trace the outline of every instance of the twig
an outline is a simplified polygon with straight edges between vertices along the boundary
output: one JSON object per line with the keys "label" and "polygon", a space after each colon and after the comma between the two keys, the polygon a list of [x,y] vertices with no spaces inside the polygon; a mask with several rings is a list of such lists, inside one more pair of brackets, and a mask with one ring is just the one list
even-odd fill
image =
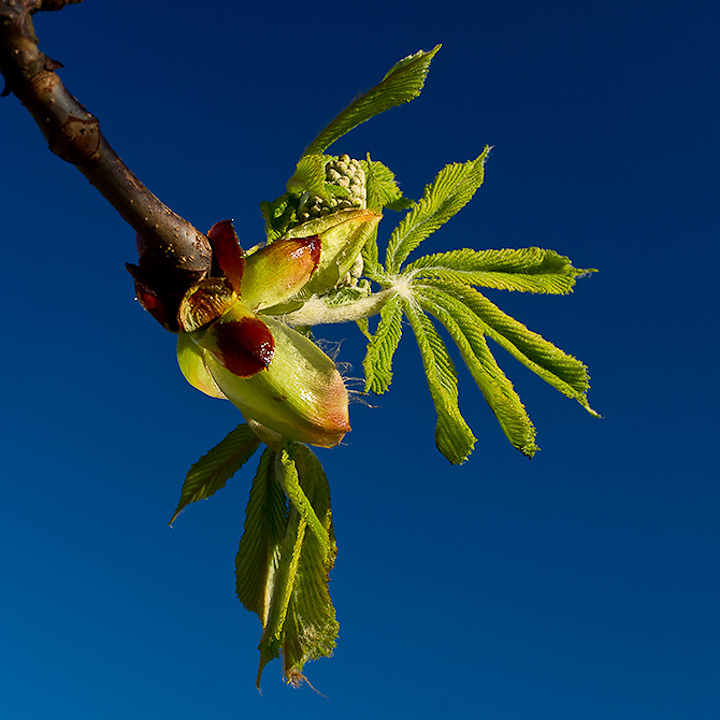
{"label": "twig", "polygon": [[30,113],[48,142],[50,150],[65,161],[75,165],[138,234],[139,266],[128,266],[136,282],[139,297],[157,319],[169,329],[176,330],[177,307],[186,290],[210,271],[212,254],[207,238],[193,226],[166,206],[142,184],[117,155],[100,131],[99,122],[65,87],[55,71],[63,65],[40,52],[31,17],[38,11],[56,11],[83,0],[0,0],[0,69],[6,84],[2,96],[14,94]]}

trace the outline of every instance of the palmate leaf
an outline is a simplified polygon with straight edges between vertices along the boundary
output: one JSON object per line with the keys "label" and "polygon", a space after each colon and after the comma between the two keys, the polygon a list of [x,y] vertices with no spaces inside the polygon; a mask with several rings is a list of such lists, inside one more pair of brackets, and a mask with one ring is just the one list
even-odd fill
{"label": "palmate leaf", "polygon": [[318,538],[318,533],[312,531],[296,505],[291,505],[277,560],[276,569],[268,581],[269,608],[263,623],[263,634],[259,645],[260,661],[257,680],[259,685],[264,666],[282,653],[285,678],[289,683],[298,684],[302,677],[302,668],[305,662],[324,656],[331,655],[336,643],[338,625],[328,590],[329,574],[337,554],[331,518],[329,488],[327,479],[318,460],[306,446],[294,445],[290,453],[286,447],[283,461],[277,454],[273,465],[275,474],[286,472],[289,464],[293,465],[303,492],[322,526],[324,535],[328,540],[327,545]]}
{"label": "palmate leaf", "polygon": [[319,461],[309,447],[303,446],[298,449],[295,459],[303,487],[329,538],[329,548],[323,547],[315,534],[306,533],[290,604],[287,615],[283,649],[283,670],[287,681],[296,684],[302,677],[302,668],[306,662],[331,655],[336,645],[339,627],[328,589],[329,577],[337,552],[331,517],[329,484]]}
{"label": "palmate leaf", "polygon": [[317,137],[306,150],[304,155],[321,154],[333,143],[349,131],[378,114],[407,102],[418,96],[423,88],[431,60],[440,48],[440,44],[428,52],[421,51],[400,61],[386,75],[380,83],[356,99],[321,131]]}
{"label": "palmate leaf", "polygon": [[[464,283],[443,281],[435,287],[445,291],[469,308],[485,325],[485,334],[499,344],[553,387],[565,395],[578,401],[590,414],[599,417],[587,402],[586,393],[589,388],[589,379],[586,366],[578,360],[559,349],[538,334],[531,331],[523,324],[506,314],[484,296]],[[430,285],[431,279],[424,282]]]}
{"label": "palmate leaf", "polygon": [[441,226],[466,205],[483,182],[484,174],[484,163],[489,151],[488,146],[477,159],[461,164],[450,164],[440,171],[433,182],[425,188],[424,196],[402,220],[391,235],[388,245],[385,267],[388,273],[396,274],[407,257],[420,243]]}
{"label": "palmate leaf", "polygon": [[276,475],[285,493],[296,509],[305,523],[316,536],[325,556],[330,552],[330,540],[326,529],[316,514],[310,501],[300,484],[298,469],[295,460],[295,453],[300,446],[292,441],[286,441],[281,451],[276,456]]}
{"label": "palmate leaf", "polygon": [[377,331],[371,337],[364,363],[367,391],[384,392],[392,379],[391,364],[402,330],[401,308],[409,319],[418,341],[429,385],[438,416],[436,443],[451,462],[462,462],[471,450],[475,439],[459,413],[455,375],[446,350],[424,310],[441,322],[452,336],[472,374],[511,443],[528,457],[536,451],[534,428],[517,393],[488,348],[485,336],[492,338],[564,395],[574,398],[593,415],[597,415],[587,404],[588,375],[586,367],[501,311],[471,286],[549,294],[571,293],[577,277],[595,271],[575,268],[569,259],[549,249],[532,248],[478,251],[466,249],[428,255],[404,265],[409,254],[430,234],[446,222],[468,202],[482,182],[488,147],[475,161],[446,166],[426,188],[423,198],[414,205],[389,238],[384,269],[378,269],[374,250],[368,276],[385,288],[398,292],[383,309]]}
{"label": "palmate leaf", "polygon": [[571,293],[577,277],[595,271],[574,268],[570,259],[550,250],[532,248],[476,251],[469,248],[424,256],[406,266],[403,270],[417,278],[431,277],[456,281],[489,288],[552,294],[566,294]]}
{"label": "palmate leaf", "polygon": [[537,449],[535,442],[535,430],[519,397],[508,379],[498,365],[488,347],[483,335],[484,323],[457,299],[431,286],[416,285],[416,299],[422,307],[436,317],[446,328],[457,345],[473,377],[510,442],[526,456],[532,457]]}
{"label": "palmate leaf", "polygon": [[171,525],[184,508],[190,503],[207,498],[224,487],[227,482],[258,449],[261,442],[246,424],[241,424],[227,435],[223,440],[199,460],[192,465],[186,476],[179,501],[170,523]]}
{"label": "palmate leaf", "polygon": [[263,625],[263,631],[259,645],[260,659],[257,677],[257,686],[259,687],[263,671],[267,663],[279,657],[284,640],[287,614],[297,574],[307,527],[295,508],[291,508],[278,560],[277,568],[272,577],[268,589],[269,606],[266,621]]}
{"label": "palmate leaf", "polygon": [[382,307],[380,319],[377,329],[368,345],[363,364],[366,379],[365,392],[372,392],[376,394],[382,394],[387,390],[392,379],[392,359],[402,334],[402,322],[403,306],[402,299],[399,295],[395,295]]}
{"label": "palmate leaf", "polygon": [[435,408],[437,417],[435,436],[436,445],[442,454],[453,464],[461,464],[472,451],[475,442],[475,438],[459,411],[456,372],[443,342],[427,315],[411,301],[403,299],[403,307],[415,334],[422,358],[428,384]]}
{"label": "palmate leaf", "polygon": [[280,553],[287,529],[287,501],[280,485],[276,480],[275,473],[276,452],[267,447],[261,456],[246,508],[244,531],[236,558],[236,592],[241,603],[249,610],[257,614],[265,627],[267,623]]}

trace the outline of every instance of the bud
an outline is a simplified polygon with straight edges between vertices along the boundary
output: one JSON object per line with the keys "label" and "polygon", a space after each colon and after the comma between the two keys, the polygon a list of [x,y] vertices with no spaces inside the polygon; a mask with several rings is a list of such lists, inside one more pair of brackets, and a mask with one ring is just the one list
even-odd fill
{"label": "bud", "polygon": [[[291,225],[285,233],[284,237],[304,237],[310,234],[317,234],[321,237],[323,248],[321,266],[302,296],[306,298],[312,294],[325,295],[343,287],[356,287],[363,272],[362,248],[375,231],[381,215],[367,211],[367,199],[366,176],[361,162],[345,154],[338,157],[326,157],[322,171],[324,175],[324,194],[307,189],[301,196],[297,205],[296,216],[299,224]],[[313,177],[305,168],[305,172],[296,173],[287,186],[301,186],[303,177]],[[300,180],[294,180],[300,174]]]}
{"label": "bud", "polygon": [[383,215],[367,209],[338,211],[326,216],[311,220],[294,227],[289,232],[293,238],[305,238],[317,235],[322,243],[322,250],[317,270],[311,279],[303,289],[301,296],[306,298],[313,294],[321,295],[330,291],[339,285],[356,264],[363,248],[373,235]]}
{"label": "bud", "polygon": [[287,301],[305,287],[318,268],[321,257],[320,240],[316,235],[278,241],[244,258],[230,221],[224,221],[215,225],[208,234],[224,278],[209,278],[195,285],[183,298],[178,316],[181,332],[178,342],[178,363],[188,382],[207,395],[229,399],[245,416],[280,434],[295,440],[324,447],[336,446],[349,430],[347,390],[333,361],[306,337],[270,316],[258,316],[255,312]]}
{"label": "bud", "polygon": [[363,209],[367,207],[366,177],[360,162],[345,154],[337,158],[330,158],[325,166],[325,183],[346,190],[345,196],[334,196],[326,197],[311,194],[306,192],[301,199],[297,212],[298,219],[303,222],[330,214],[337,211],[347,209]]}

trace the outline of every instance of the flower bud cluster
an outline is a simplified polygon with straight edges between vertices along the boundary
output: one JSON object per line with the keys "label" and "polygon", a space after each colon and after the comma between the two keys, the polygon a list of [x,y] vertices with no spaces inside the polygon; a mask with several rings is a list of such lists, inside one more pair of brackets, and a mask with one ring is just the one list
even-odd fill
{"label": "flower bud cluster", "polygon": [[298,219],[301,223],[312,219],[319,218],[340,210],[353,209],[365,209],[367,205],[366,181],[365,174],[360,162],[345,154],[337,158],[331,158],[325,166],[326,183],[345,190],[350,194],[346,196],[333,196],[329,198],[309,194],[302,198],[297,215]]}

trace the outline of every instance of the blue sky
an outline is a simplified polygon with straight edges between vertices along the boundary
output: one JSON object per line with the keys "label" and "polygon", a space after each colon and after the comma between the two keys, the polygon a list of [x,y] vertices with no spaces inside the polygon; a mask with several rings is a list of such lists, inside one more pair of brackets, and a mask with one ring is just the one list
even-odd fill
{"label": "blue sky", "polygon": [[[254,688],[260,623],[235,600],[232,568],[253,468],[240,472],[219,495],[188,510],[167,528],[187,467],[240,421],[235,408],[195,392],[176,370],[173,340],[137,304],[123,263],[134,260],[134,234],[78,173],[50,154],[30,118],[14,97],[0,101],[0,232],[4,240],[3,469],[0,715],[4,718],[274,718],[291,711],[296,718],[445,717],[496,720],[715,719],[720,709],[720,591],[716,419],[718,215],[718,9],[715,3],[446,2],[422,11],[414,3],[214,5],[211,14],[188,2],[86,2],[37,20],[43,50],[66,66],[60,74],[70,90],[100,119],[104,133],[124,160],[162,200],[201,229],[232,216],[245,247],[263,239],[258,202],[280,195],[299,155],[328,120],[404,55],[442,43],[421,98],[353,131],[332,150],[381,160],[394,170],[407,196],[416,197],[444,164],[476,157],[486,144],[493,145],[484,185],[469,206],[423,246],[426,253],[456,248],[549,247],[598,272],[566,298],[497,293],[491,297],[505,310],[590,366],[590,402],[605,418],[596,421],[507,356],[497,355],[537,425],[541,452],[529,463],[507,443],[467,372],[460,371],[461,409],[479,440],[469,463],[453,468],[433,447],[434,414],[413,337],[402,341],[390,394],[351,406],[352,431],[341,448],[319,452],[329,476],[340,552],[330,587],[342,627],[336,655],[306,666],[308,677],[329,699],[283,686],[278,662],[267,667],[261,697]],[[354,326],[322,331],[360,375],[365,342]],[[394,220],[388,212],[379,234],[387,239]]]}

